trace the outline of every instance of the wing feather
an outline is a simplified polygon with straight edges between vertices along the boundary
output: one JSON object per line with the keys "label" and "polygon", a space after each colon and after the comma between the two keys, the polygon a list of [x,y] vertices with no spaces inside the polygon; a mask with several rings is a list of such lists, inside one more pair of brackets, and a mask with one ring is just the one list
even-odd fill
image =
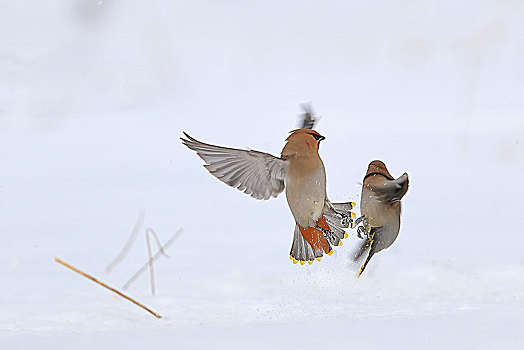
{"label": "wing feather", "polygon": [[400,200],[404,196],[408,189],[409,185],[409,179],[406,173],[402,175],[402,176],[395,180],[389,180],[379,181],[367,184],[366,186],[372,190],[374,196],[379,200],[392,203]]}
{"label": "wing feather", "polygon": [[206,164],[204,166],[210,173],[221,181],[257,199],[266,200],[271,197],[275,197],[283,191],[284,187],[284,178],[287,172],[288,165],[288,161],[282,159],[260,151],[237,149],[213,145],[201,142],[190,136],[184,132],[185,138],[181,138],[183,144],[192,150],[196,151]]}

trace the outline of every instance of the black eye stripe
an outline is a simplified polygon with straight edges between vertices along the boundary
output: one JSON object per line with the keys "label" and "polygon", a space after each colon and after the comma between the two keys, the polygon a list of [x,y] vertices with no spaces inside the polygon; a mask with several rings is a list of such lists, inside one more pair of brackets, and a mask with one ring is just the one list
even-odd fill
{"label": "black eye stripe", "polygon": [[308,133],[311,135],[316,139],[314,140],[319,140],[323,139],[323,137],[317,134],[313,133]]}

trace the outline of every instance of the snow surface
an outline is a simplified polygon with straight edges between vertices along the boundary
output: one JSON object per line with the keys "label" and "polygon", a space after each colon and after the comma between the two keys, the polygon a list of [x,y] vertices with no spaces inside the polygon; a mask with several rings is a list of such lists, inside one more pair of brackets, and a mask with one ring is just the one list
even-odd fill
{"label": "snow surface", "polygon": [[[52,1],[0,1],[0,229],[4,237],[0,249],[0,349],[187,348],[309,348],[327,346],[342,348],[521,348],[524,343],[524,236],[522,231],[524,92],[524,4],[519,1],[484,1],[441,2],[428,0],[363,2],[317,1],[194,1],[190,2],[57,0]],[[332,256],[310,266],[294,266],[288,259],[294,222],[283,197],[260,203],[220,183],[202,168],[202,160],[179,143],[183,130],[206,142],[279,153],[288,131],[296,127],[297,104],[311,100],[323,117],[316,129],[327,137],[320,149],[328,174],[328,194],[333,201],[359,200],[360,182],[371,159],[383,159],[394,176],[409,172],[411,187],[403,202],[402,230],[393,247],[375,256],[360,279],[350,258],[358,240],[354,232]],[[147,274],[142,276],[127,292],[164,316],[159,321],[137,307],[54,262],[56,256],[120,288],[146,259],[144,228],[153,227],[164,242],[180,227],[185,231],[155,267],[157,296],[150,296]],[[144,226],[128,257],[110,275],[103,270],[122,248],[142,208],[146,211]]]}

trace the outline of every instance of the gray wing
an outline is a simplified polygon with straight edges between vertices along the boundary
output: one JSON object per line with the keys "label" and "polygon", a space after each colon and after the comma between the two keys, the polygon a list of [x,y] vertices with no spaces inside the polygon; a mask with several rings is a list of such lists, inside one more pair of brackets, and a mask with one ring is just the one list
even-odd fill
{"label": "gray wing", "polygon": [[300,121],[300,128],[303,129],[313,129],[316,123],[319,119],[321,117],[318,117],[316,112],[315,111],[311,102],[306,102],[308,103],[302,103],[300,104],[301,112],[299,115]]}
{"label": "gray wing", "polygon": [[235,149],[208,144],[198,141],[184,132],[184,134],[187,139],[181,138],[184,145],[193,150],[207,163],[204,166],[210,173],[221,181],[257,199],[266,200],[271,197],[275,197],[283,191],[284,187],[284,178],[286,174],[289,162],[266,153],[250,150]]}
{"label": "gray wing", "polygon": [[409,186],[409,180],[408,175],[409,174],[405,173],[396,180],[386,180],[378,184],[371,184],[367,185],[373,192],[375,197],[379,200],[389,202],[393,202],[401,200],[407,191]]}
{"label": "gray wing", "polygon": [[333,203],[326,197],[324,207],[324,216],[327,222],[329,227],[334,231],[338,231],[343,239],[345,231],[343,230],[353,225],[353,220],[352,218],[354,214],[350,211],[355,207],[355,202]]}

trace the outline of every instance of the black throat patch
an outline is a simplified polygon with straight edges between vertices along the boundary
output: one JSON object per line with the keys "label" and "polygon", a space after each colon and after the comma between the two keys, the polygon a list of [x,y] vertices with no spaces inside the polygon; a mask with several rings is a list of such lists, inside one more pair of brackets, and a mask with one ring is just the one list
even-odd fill
{"label": "black throat patch", "polygon": [[364,177],[364,180],[371,176],[378,175],[382,176],[389,180],[393,181],[395,179],[383,173],[377,172],[372,172],[368,174]]}

